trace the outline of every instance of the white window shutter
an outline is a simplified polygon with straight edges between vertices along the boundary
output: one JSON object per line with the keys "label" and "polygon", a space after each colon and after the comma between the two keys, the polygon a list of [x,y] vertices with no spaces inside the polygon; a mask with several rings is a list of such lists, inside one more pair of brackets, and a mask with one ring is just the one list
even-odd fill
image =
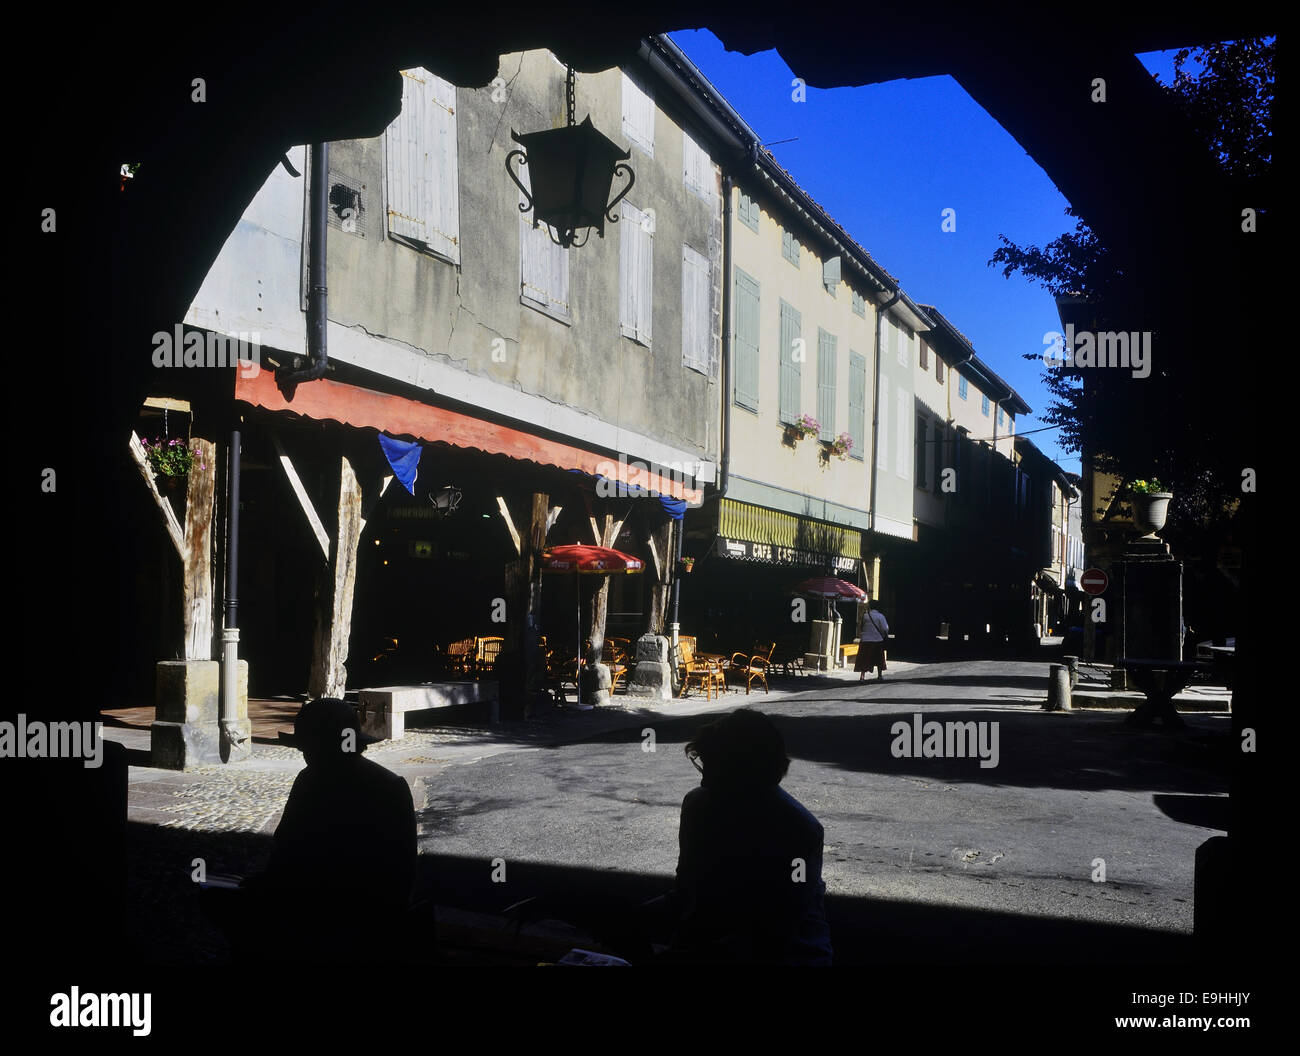
{"label": "white window shutter", "polygon": [[402,110],[386,131],[387,204],[389,232],[422,243],[427,243],[431,226],[430,205],[426,182],[429,169],[429,142],[422,114],[425,109],[427,72],[422,69],[402,70]]}
{"label": "white window shutter", "polygon": [[686,245],[682,247],[682,317],[683,365],[708,375],[711,367],[711,322],[709,306],[709,292],[711,272],[709,259]]}
{"label": "white window shutter", "polygon": [[908,390],[900,387],[896,391],[897,417],[898,427],[897,431],[898,443],[896,450],[896,474],[905,480],[910,477],[910,467],[909,463],[912,449],[911,425],[913,420]]}
{"label": "white window shutter", "polygon": [[879,380],[879,394],[878,415],[879,425],[878,434],[877,467],[882,470],[887,469],[888,465],[889,415],[889,400],[890,386],[888,376],[880,375]]}
{"label": "white window shutter", "polygon": [[638,287],[637,273],[639,258],[639,238],[642,233],[640,211],[625,201],[620,205],[621,215],[618,227],[620,240],[620,327],[622,335],[631,338],[637,338],[636,298]]}
{"label": "white window shutter", "polygon": [[[525,300],[567,317],[570,313],[569,302],[569,264],[567,251],[554,243],[544,225],[533,226],[532,213],[520,213],[520,273],[521,295]],[[531,184],[526,166],[521,166],[521,181],[531,193]],[[519,198],[520,204],[527,204],[522,192]]]}
{"label": "white window shutter", "polygon": [[637,322],[639,339],[647,346],[651,345],[652,331],[653,287],[653,253],[654,235],[652,221],[643,228],[638,246],[639,252],[638,257]]}
{"label": "white window shutter", "polygon": [[654,122],[655,110],[653,97],[648,90],[634,80],[624,70],[623,80],[622,104],[623,108],[622,121],[623,134],[653,158],[654,152]]}
{"label": "white window shutter", "polygon": [[683,128],[683,178],[684,186],[698,195],[707,199],[712,197],[714,189],[712,175],[712,163],[708,154],[688,132]]}
{"label": "white window shutter", "polygon": [[386,164],[389,232],[424,246],[459,263],[458,157],[456,140],[455,87],[421,68],[402,71],[403,79],[402,111],[386,132]]}
{"label": "white window shutter", "polygon": [[456,87],[441,78],[429,77],[430,97],[428,109],[433,133],[431,188],[433,203],[434,229],[429,245],[434,250],[459,263],[459,201],[456,105]]}

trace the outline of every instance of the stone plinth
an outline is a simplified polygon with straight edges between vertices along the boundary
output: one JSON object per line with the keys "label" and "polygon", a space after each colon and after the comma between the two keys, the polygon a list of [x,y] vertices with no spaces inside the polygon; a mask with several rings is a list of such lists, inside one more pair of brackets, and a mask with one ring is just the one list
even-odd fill
{"label": "stone plinth", "polygon": [[580,700],[585,704],[596,706],[604,705],[610,702],[611,675],[608,667],[602,663],[593,665],[584,665],[580,676],[581,684]]}
{"label": "stone plinth", "polygon": [[1157,539],[1139,539],[1129,545],[1116,566],[1122,615],[1120,626],[1118,657],[1129,659],[1183,660],[1182,595],[1182,563],[1170,557],[1167,544]]}
{"label": "stone plinth", "polygon": [[491,721],[496,721],[499,698],[499,684],[491,680],[479,682],[454,682],[434,683],[415,686],[394,686],[363,689],[358,693],[362,730],[365,735],[385,739],[401,739],[404,735],[404,714],[411,712],[485,702],[489,707]]}
{"label": "stone plinth", "polygon": [[[220,666],[217,661],[185,660],[158,661],[155,694],[156,718],[151,727],[151,761],[153,766],[181,770],[222,762],[219,704]],[[246,680],[243,716],[247,718]]]}
{"label": "stone plinth", "polygon": [[671,670],[668,660],[668,641],[666,637],[647,634],[638,639],[636,650],[636,664],[626,689],[630,696],[668,700],[672,698],[672,681]]}

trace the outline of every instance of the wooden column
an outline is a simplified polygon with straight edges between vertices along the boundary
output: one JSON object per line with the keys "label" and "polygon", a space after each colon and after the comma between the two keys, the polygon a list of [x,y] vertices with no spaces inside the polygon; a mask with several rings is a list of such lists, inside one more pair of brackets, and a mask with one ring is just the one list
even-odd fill
{"label": "wooden column", "polygon": [[642,537],[651,558],[645,573],[653,577],[647,589],[648,601],[644,633],[658,635],[663,634],[667,615],[672,570],[671,565],[672,556],[670,552],[672,520],[668,518],[655,519],[653,515],[646,514],[643,521]]}
{"label": "wooden column", "polygon": [[183,616],[185,660],[211,660],[214,631],[215,588],[212,557],[212,535],[215,505],[216,475],[216,443],[194,434],[188,443],[193,462],[188,481],[183,538],[184,609]]}
{"label": "wooden column", "polygon": [[340,457],[336,531],[331,540],[328,559],[318,581],[316,596],[316,615],[311,666],[308,681],[308,692],[314,697],[343,697],[346,684],[346,664],[351,624],[358,546],[362,524],[362,491],[351,461],[345,454]]}
{"label": "wooden column", "polygon": [[540,556],[551,520],[548,494],[532,493],[527,519],[515,530],[503,497],[498,499],[517,548],[518,559],[507,564],[505,579],[507,622],[502,654],[498,662],[501,678],[501,714],[503,718],[523,718],[534,710],[535,695],[545,695],[545,659],[538,646],[537,636],[541,589]]}

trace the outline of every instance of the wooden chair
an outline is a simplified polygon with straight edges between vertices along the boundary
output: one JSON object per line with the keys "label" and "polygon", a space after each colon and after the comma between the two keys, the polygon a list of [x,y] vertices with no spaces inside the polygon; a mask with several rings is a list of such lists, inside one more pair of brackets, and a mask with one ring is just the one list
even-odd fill
{"label": "wooden chair", "polygon": [[[733,654],[729,667],[729,671],[734,672],[738,680],[744,680],[747,696],[750,692],[752,685],[755,680],[761,681],[766,692],[770,693],[767,676],[771,664],[770,657],[770,649],[767,656],[756,654],[744,659],[744,654],[739,653]],[[738,664],[737,660],[744,660]]]}
{"label": "wooden chair", "polygon": [[452,676],[464,676],[470,672],[474,663],[477,651],[477,639],[472,637],[450,643],[445,650],[446,665],[448,674]]}
{"label": "wooden chair", "polygon": [[479,639],[476,651],[475,666],[475,678],[482,678],[494,673],[496,661],[501,651],[503,644],[503,637],[485,637]]}
{"label": "wooden chair", "polygon": [[677,649],[678,664],[681,677],[681,687],[679,691],[679,698],[684,697],[692,681],[696,681],[706,694],[706,699],[710,699],[719,692],[718,685],[721,671],[714,663],[695,660],[695,638],[679,638]]}

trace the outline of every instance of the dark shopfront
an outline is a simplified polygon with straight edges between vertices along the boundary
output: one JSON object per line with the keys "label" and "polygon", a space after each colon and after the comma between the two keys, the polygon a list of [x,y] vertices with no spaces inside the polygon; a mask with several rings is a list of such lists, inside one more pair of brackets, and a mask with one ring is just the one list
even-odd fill
{"label": "dark shopfront", "polygon": [[[688,515],[686,554],[698,557],[692,573],[681,577],[680,634],[696,636],[700,650],[722,653],[748,650],[756,643],[776,642],[785,647],[778,652],[803,653],[811,639],[811,621],[827,618],[826,601],[796,597],[792,588],[809,577],[834,575],[869,590],[861,567],[861,533],[839,526],[723,499],[718,511],[703,511],[694,525]],[[852,640],[857,630],[857,605],[842,601],[837,607],[842,621],[842,641]]]}

